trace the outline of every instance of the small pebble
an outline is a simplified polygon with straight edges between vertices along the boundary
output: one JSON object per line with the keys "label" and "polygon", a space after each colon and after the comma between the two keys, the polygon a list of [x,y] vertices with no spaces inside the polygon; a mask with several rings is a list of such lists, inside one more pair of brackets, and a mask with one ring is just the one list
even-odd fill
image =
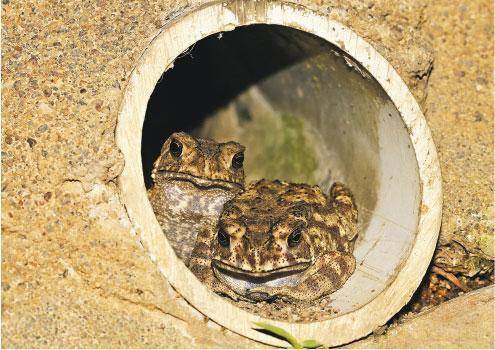
{"label": "small pebble", "polygon": [[37,130],[38,132],[42,133],[48,130],[48,126],[46,124],[42,124],[44,125],[39,126]]}
{"label": "small pebble", "polygon": [[37,141],[36,140],[32,138],[28,138],[27,141],[30,147],[33,148],[37,143]]}
{"label": "small pebble", "polygon": [[43,91],[44,96],[47,97],[51,96],[52,92],[50,88],[46,87],[48,88],[44,88]]}
{"label": "small pebble", "polygon": [[475,115],[475,121],[478,122],[484,121],[484,119],[485,119],[483,114],[479,112],[476,112]]}

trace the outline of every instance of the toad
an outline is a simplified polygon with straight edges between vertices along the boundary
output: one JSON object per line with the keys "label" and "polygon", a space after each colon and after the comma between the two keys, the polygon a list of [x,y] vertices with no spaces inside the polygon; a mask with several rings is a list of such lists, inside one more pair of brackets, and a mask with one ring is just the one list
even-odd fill
{"label": "toad", "polygon": [[245,191],[226,203],[217,226],[200,231],[192,255],[190,268],[197,277],[214,291],[236,300],[246,300],[254,302],[279,298],[290,302],[315,300],[340,289],[355,270],[355,259],[352,253],[357,233],[357,210],[351,193],[342,183],[333,183],[328,198],[318,186],[312,186],[304,184],[294,184],[278,181],[261,180],[248,187]]}
{"label": "toad", "polygon": [[219,143],[209,139],[196,138],[183,132],[178,132],[171,135],[166,141],[162,147],[160,155],[154,163],[152,173],[153,184],[148,193],[149,199],[159,223],[178,257],[187,263],[193,249],[198,232],[202,229],[208,227],[215,227],[225,202],[231,199],[244,188],[244,172],[243,168],[244,152],[244,147],[238,143],[234,142]]}

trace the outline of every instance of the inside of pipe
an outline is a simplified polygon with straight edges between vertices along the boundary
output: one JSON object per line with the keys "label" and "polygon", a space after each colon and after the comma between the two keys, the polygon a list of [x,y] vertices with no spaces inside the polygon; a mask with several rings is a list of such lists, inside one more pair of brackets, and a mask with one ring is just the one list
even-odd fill
{"label": "inside of pipe", "polygon": [[151,169],[164,141],[175,131],[183,131],[220,141],[235,140],[246,146],[245,170],[247,183],[263,178],[318,184],[326,193],[334,181],[342,181],[350,187],[358,204],[360,231],[354,252],[358,267],[344,287],[331,295],[332,316],[350,311],[367,303],[390,284],[405,259],[414,240],[418,223],[420,190],[417,162],[408,133],[397,109],[383,89],[366,70],[334,45],[314,35],[287,27],[260,24],[240,27],[232,31],[215,34],[198,41],[175,59],[173,67],[163,74],[150,98],[143,127],[142,148],[143,172],[147,188],[151,185]]}

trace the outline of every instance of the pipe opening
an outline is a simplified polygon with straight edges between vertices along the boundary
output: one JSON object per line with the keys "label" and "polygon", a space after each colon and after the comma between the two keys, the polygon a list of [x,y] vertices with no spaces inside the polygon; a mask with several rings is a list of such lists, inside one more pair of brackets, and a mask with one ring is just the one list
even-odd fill
{"label": "pipe opening", "polygon": [[147,188],[151,185],[150,174],[153,162],[158,156],[163,143],[174,131],[185,131],[197,136],[223,141],[234,140],[246,146],[245,170],[247,183],[261,178],[278,179],[319,185],[327,194],[333,181],[343,181],[353,192],[359,208],[360,233],[354,252],[357,260],[357,270],[342,288],[313,306],[305,305],[297,310],[277,312],[268,306],[268,311],[248,304],[241,306],[264,316],[292,321],[321,319],[346,313],[364,305],[382,291],[393,279],[413,243],[418,223],[420,190],[417,161],[407,129],[397,109],[383,89],[367,70],[339,48],[312,34],[284,26],[257,24],[237,28],[233,31],[217,33],[198,41],[176,58],[173,68],[167,70],[157,84],[149,100],[144,121],[141,149],[143,172]]}
{"label": "pipe opening", "polygon": [[[189,303],[206,316],[225,327],[244,336],[277,346],[287,346],[283,342],[253,329],[253,322],[263,321],[286,329],[299,339],[317,339],[329,346],[341,345],[364,336],[387,321],[406,304],[423,277],[434,251],[441,219],[441,177],[436,151],[426,121],[416,101],[393,67],[368,43],[347,27],[303,7],[284,2],[235,0],[230,2],[206,4],[186,11],[163,27],[140,57],[124,91],[116,131],[116,140],[125,160],[125,166],[118,179],[121,195],[136,236],[158,270]],[[354,251],[357,262],[356,270],[341,289],[330,295],[326,305],[317,304],[300,311],[286,308],[281,312],[231,303],[207,289],[177,257],[167,236],[172,230],[163,230],[150,202],[145,185],[153,160],[167,134],[179,129],[220,140],[236,140],[247,146],[245,163],[248,182],[263,177],[319,184],[326,191],[332,181],[344,181],[354,193],[359,212],[361,229]]]}

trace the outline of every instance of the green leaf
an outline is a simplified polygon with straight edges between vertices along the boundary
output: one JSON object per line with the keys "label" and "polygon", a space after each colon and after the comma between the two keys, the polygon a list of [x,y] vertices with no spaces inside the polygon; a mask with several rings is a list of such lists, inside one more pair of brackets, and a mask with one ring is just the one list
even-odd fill
{"label": "green leaf", "polygon": [[261,322],[255,322],[255,325],[267,331],[285,339],[286,341],[290,343],[293,348],[298,349],[304,348],[303,347],[303,345],[293,336],[288,332],[281,328],[267,323]]}
{"label": "green leaf", "polygon": [[322,346],[323,345],[315,340],[306,340],[302,342],[303,349],[304,348],[312,349],[317,348]]}

